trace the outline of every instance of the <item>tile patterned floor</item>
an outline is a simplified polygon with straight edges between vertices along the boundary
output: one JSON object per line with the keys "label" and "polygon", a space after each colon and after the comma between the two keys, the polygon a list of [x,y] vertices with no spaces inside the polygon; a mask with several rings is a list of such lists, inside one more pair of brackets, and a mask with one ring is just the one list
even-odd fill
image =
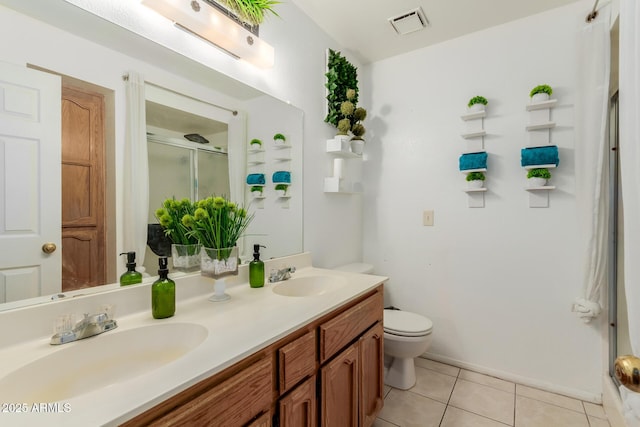
{"label": "tile patterned floor", "polygon": [[602,406],[539,390],[426,359],[418,358],[416,362],[417,383],[411,390],[403,391],[385,386],[385,405],[373,427],[578,427],[611,427]]}

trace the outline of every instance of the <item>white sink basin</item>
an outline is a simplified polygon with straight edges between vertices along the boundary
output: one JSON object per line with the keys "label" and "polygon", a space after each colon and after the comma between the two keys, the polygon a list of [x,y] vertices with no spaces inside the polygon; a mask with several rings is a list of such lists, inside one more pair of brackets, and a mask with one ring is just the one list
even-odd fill
{"label": "white sink basin", "polygon": [[297,297],[318,296],[335,290],[345,285],[346,281],[344,278],[338,277],[315,275],[317,276],[309,276],[295,277],[279,283],[275,285],[272,289],[274,293],[284,296]]}
{"label": "white sink basin", "polygon": [[61,401],[119,382],[130,379],[161,367],[183,356],[203,342],[208,334],[208,330],[201,325],[186,323],[167,323],[121,331],[115,330],[94,337],[63,345],[60,350],[39,359],[9,374],[0,380],[0,401],[33,403]]}

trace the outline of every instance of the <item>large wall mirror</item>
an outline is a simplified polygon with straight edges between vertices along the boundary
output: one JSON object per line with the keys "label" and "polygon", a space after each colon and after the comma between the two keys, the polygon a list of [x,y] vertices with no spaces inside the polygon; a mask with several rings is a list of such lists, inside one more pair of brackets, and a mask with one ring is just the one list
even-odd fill
{"label": "large wall mirror", "polygon": [[[121,166],[125,153],[123,149],[125,110],[123,76],[131,68],[144,74],[148,89],[146,126],[148,134],[150,195],[149,221],[153,222],[154,205],[168,197],[188,197],[194,199],[227,192],[256,215],[242,243],[244,257],[248,257],[253,243],[265,244],[264,258],[283,256],[302,252],[302,184],[303,114],[301,110],[231,79],[92,14],[58,0],[37,7],[26,2],[3,0],[0,7],[0,29],[26,41],[1,53],[0,60],[33,72],[57,76],[59,85],[68,87],[72,96],[65,97],[58,91],[60,114],[47,115],[47,104],[39,106],[65,137],[80,143],[79,149],[63,151],[61,156],[41,157],[43,166],[47,161],[55,162],[62,180],[52,179],[62,200],[71,208],[58,219],[58,240],[52,239],[58,249],[53,255],[42,252],[43,241],[37,244],[36,261],[21,255],[14,244],[0,234],[0,251],[16,254],[0,264],[0,310],[49,301],[62,290],[62,284],[36,264],[47,257],[56,260],[54,269],[63,272],[67,269],[79,272],[75,280],[78,290],[66,294],[97,292],[117,288],[117,278],[124,270],[125,260],[117,254],[129,250],[123,246],[122,220],[127,213]],[[271,180],[273,173],[284,170],[291,173],[292,184],[287,198],[279,197]],[[264,198],[254,198],[245,181],[249,173],[264,173],[266,180]],[[93,214],[93,193],[100,195],[103,202],[101,224],[90,229],[96,221],[83,219]],[[45,216],[40,201],[30,197],[24,208],[32,208],[33,225]],[[94,164],[93,151],[82,144],[89,139],[104,151],[101,166]],[[0,178],[10,184],[21,168],[9,168],[6,160]],[[207,149],[184,138],[186,133],[200,134],[210,141]],[[277,133],[285,134],[290,146],[283,150],[274,146],[273,136]],[[247,143],[255,137],[264,141],[264,150],[256,156]],[[146,255],[144,264],[151,275],[155,273],[156,258]],[[64,119],[77,124],[95,116],[98,120],[72,129],[65,125]],[[79,255],[63,264],[62,251]],[[0,89],[5,94],[11,91],[3,74]],[[3,137],[0,143],[5,150],[16,145]],[[22,191],[15,191],[14,199],[24,198]],[[38,145],[28,149],[40,156]],[[54,56],[48,46],[59,46]],[[70,219],[64,236],[64,219]],[[98,138],[96,127],[104,129]],[[8,126],[1,118],[0,127]],[[36,40],[49,40],[45,45]]]}

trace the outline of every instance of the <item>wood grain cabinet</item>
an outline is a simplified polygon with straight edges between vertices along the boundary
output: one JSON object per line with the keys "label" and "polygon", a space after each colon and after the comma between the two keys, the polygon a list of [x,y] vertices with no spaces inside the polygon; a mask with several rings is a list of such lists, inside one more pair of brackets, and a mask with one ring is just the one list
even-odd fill
{"label": "wood grain cabinet", "polygon": [[383,404],[383,307],[382,284],[374,290],[338,308],[219,373],[193,386],[127,422],[123,426],[194,426],[255,427],[315,427],[319,425],[328,427],[371,426]]}

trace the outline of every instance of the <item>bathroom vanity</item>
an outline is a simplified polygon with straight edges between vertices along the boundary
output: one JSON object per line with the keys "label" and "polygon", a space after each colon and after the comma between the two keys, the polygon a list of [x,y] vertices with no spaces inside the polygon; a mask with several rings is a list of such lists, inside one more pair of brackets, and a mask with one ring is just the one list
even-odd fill
{"label": "bathroom vanity", "polygon": [[[82,364],[111,353],[122,364],[114,372],[112,381],[98,378],[69,395],[53,395],[46,402],[59,402],[70,410],[46,414],[32,412],[0,414],[0,422],[18,422],[22,425],[36,425],[46,420],[48,425],[149,425],[300,426],[372,425],[383,404],[383,302],[382,283],[385,277],[318,269],[311,266],[309,253],[265,262],[266,266],[296,265],[297,271],[290,280],[254,290],[246,282],[247,268],[242,266],[237,280],[226,288],[232,299],[224,303],[212,303],[206,300],[212,291],[212,281],[196,274],[176,279],[178,300],[176,316],[162,320],[152,320],[149,307],[150,291],[146,283],[110,294],[101,294],[25,309],[37,314],[39,322],[49,323],[60,313],[96,303],[113,303],[132,312],[116,314],[118,329],[93,338],[59,346],[49,346],[49,336],[33,337],[0,350],[0,358],[6,362],[0,369],[0,401],[5,402],[28,402],[30,390],[20,390],[11,383],[31,383],[36,390],[44,383],[57,381],[46,370],[38,377],[37,363],[59,356],[60,365],[80,354],[97,356],[80,357],[74,363],[77,371],[84,372]],[[26,314],[16,310],[0,314],[0,330],[9,321],[17,322]],[[118,373],[128,370],[132,360],[147,357],[144,367],[118,379]],[[158,346],[158,341],[165,341],[152,353],[143,349]],[[166,356],[166,361],[155,361],[158,354]],[[74,382],[73,371],[67,380]],[[36,378],[27,378],[33,372]]]}

